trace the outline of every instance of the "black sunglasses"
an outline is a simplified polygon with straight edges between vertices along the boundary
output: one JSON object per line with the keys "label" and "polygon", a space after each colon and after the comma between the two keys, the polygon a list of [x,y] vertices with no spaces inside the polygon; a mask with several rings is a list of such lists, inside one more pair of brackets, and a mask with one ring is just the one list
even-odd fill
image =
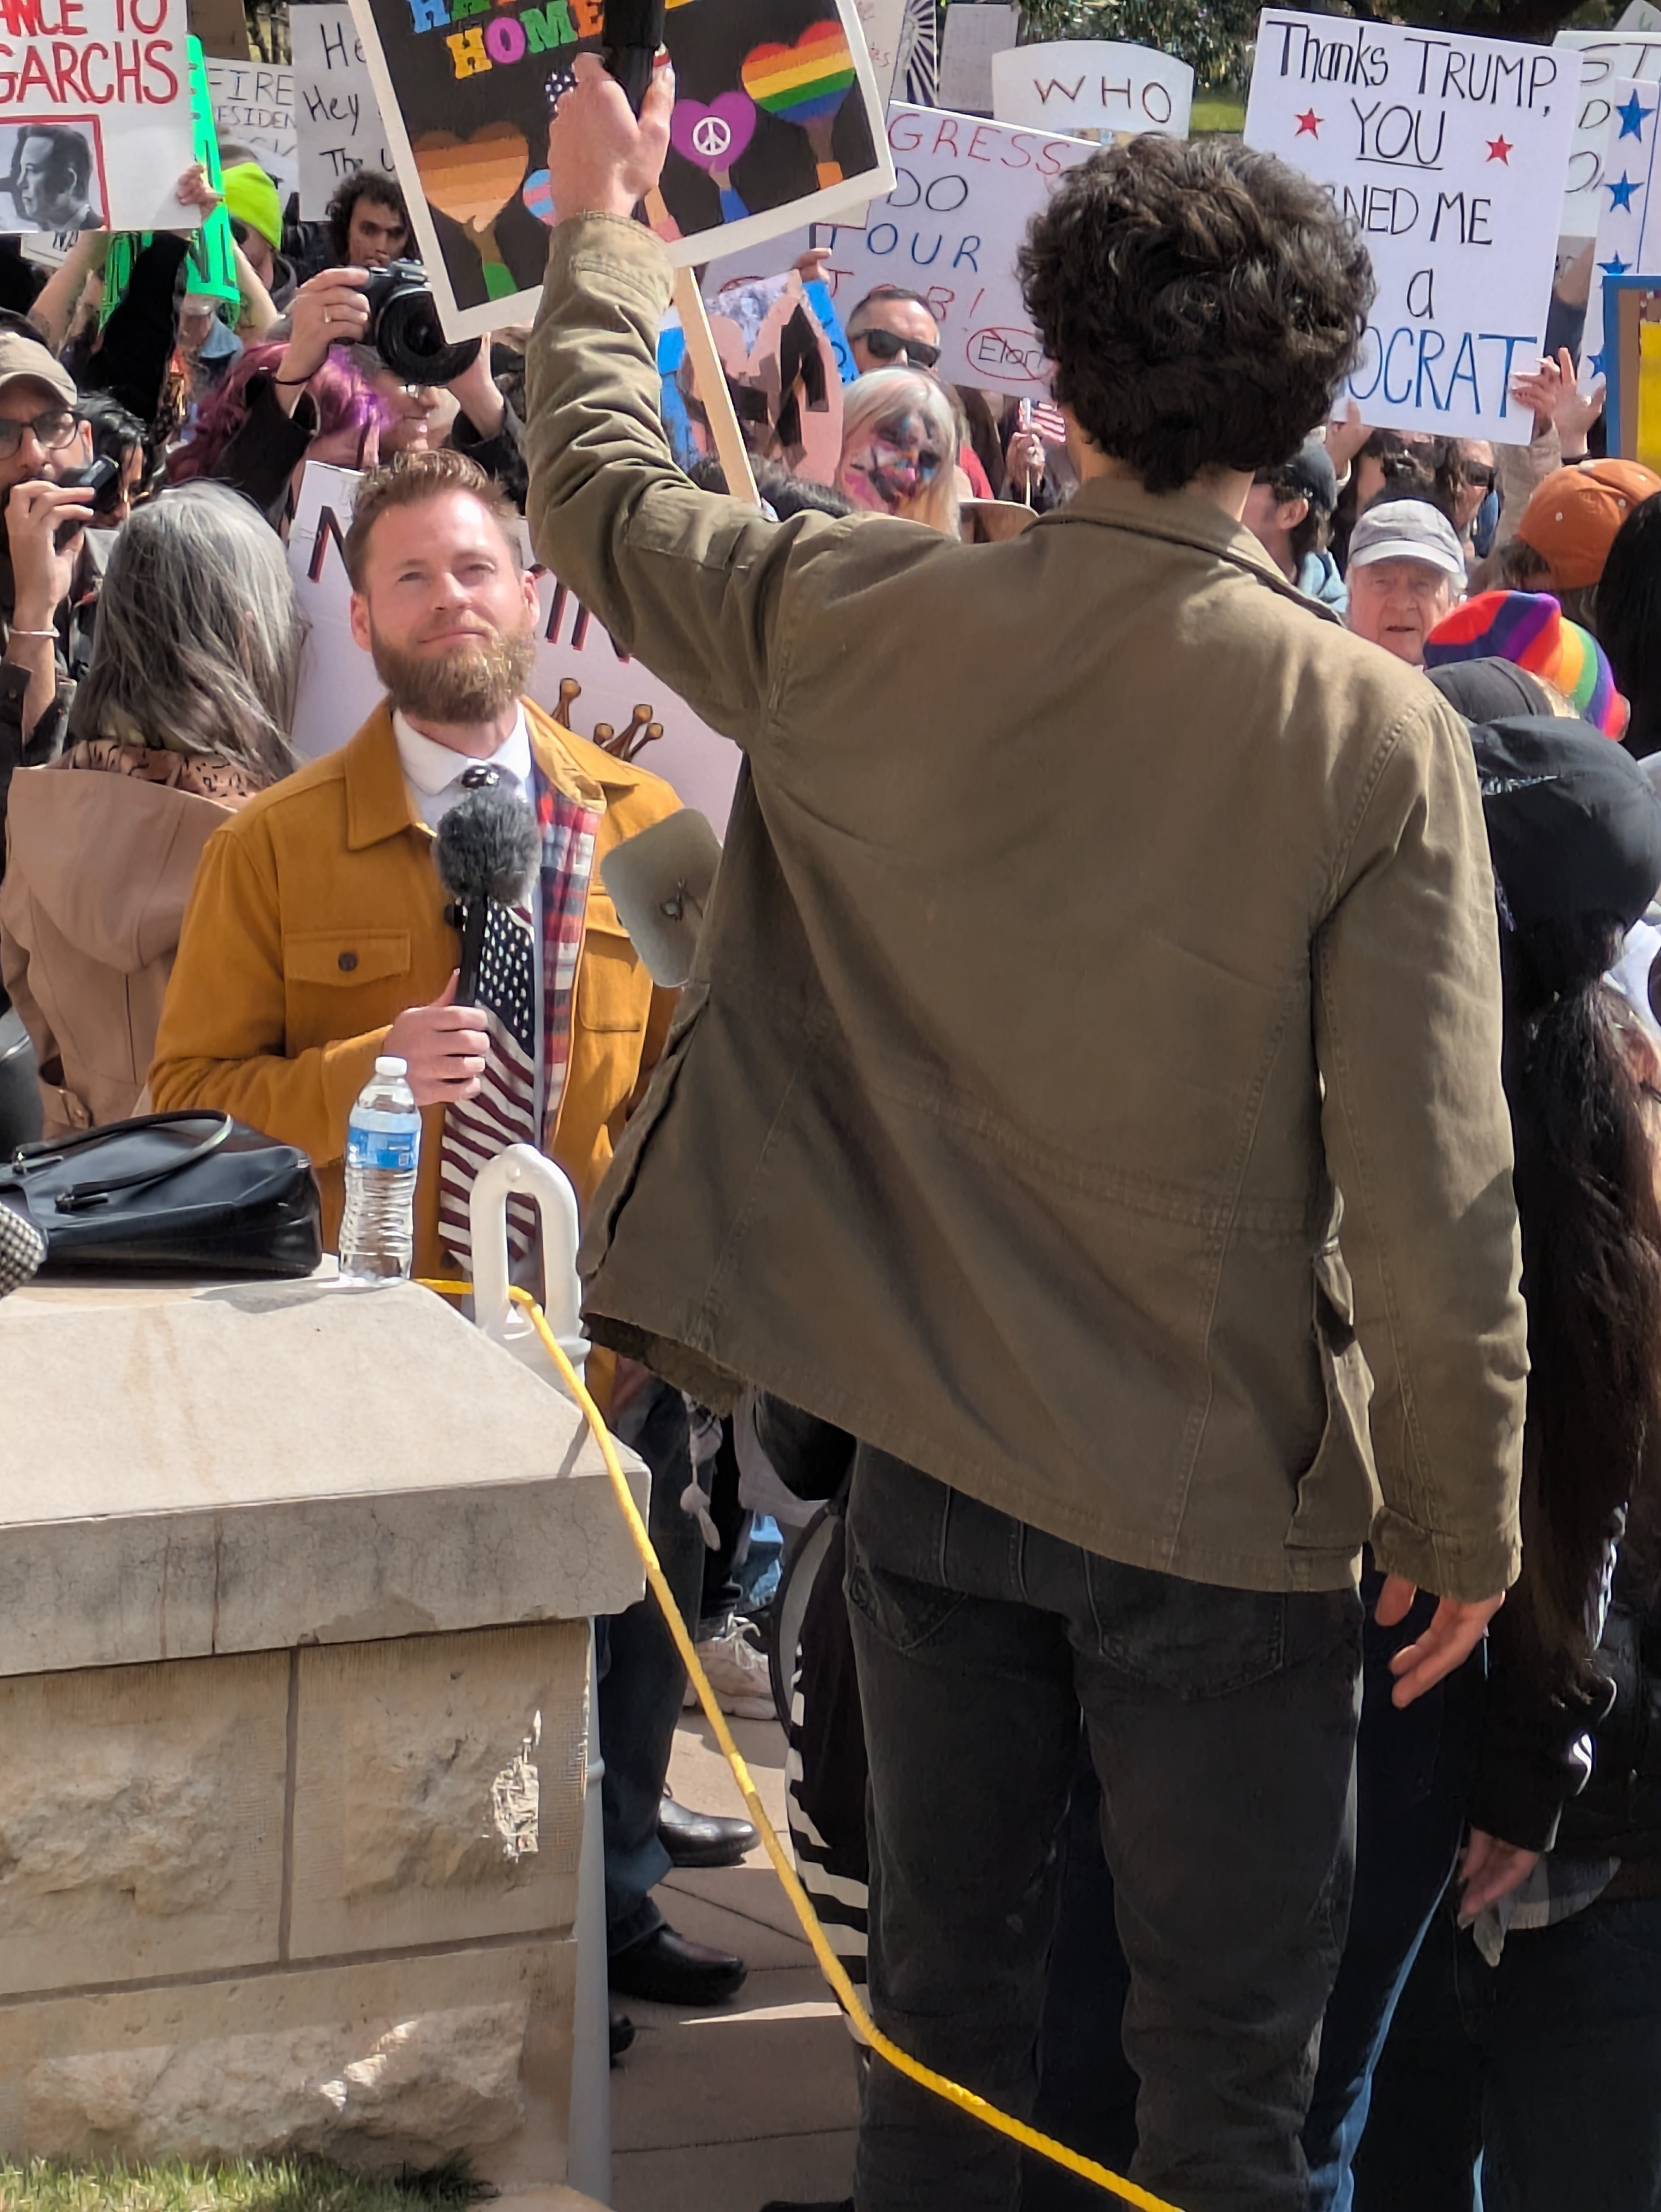
{"label": "black sunglasses", "polygon": [[874,358],[880,362],[893,362],[904,354],[910,362],[925,368],[934,369],[940,356],[940,347],[917,340],[904,338],[880,328],[870,328],[853,335],[855,338],[862,340]]}
{"label": "black sunglasses", "polygon": [[1469,483],[1473,486],[1487,490],[1493,489],[1496,482],[1497,471],[1495,466],[1488,465],[1471,465],[1467,467],[1466,473]]}

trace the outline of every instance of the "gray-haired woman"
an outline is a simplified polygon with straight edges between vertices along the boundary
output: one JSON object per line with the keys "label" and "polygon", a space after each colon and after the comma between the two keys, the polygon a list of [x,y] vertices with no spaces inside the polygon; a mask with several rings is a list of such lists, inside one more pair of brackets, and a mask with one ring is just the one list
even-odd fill
{"label": "gray-haired woman", "polygon": [[52,767],[19,770],[11,788],[4,883],[0,885],[0,971],[39,1057],[46,1137],[119,1119],[135,1110],[143,1089],[186,903],[203,845],[231,811],[294,767],[289,740],[303,630],[281,543],[253,507],[222,486],[207,482],[179,489],[131,514],[112,554],[100,599],[91,665],[76,693],[67,750]]}

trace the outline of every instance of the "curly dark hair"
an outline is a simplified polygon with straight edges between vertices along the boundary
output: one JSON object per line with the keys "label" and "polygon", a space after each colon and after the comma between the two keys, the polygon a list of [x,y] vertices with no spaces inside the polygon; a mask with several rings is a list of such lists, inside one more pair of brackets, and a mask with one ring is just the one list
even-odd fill
{"label": "curly dark hair", "polygon": [[1128,463],[1150,492],[1173,491],[1213,467],[1253,472],[1292,452],[1329,409],[1338,385],[1354,362],[1375,285],[1366,247],[1324,191],[1278,159],[1232,144],[1183,142],[1147,135],[1092,156],[1060,178],[1046,210],[1033,221],[1018,264],[1027,308],[1056,366],[1055,391],[1100,452]]}
{"label": "curly dark hair", "polygon": [[365,168],[346,175],[337,186],[327,204],[324,219],[337,264],[344,265],[348,258],[351,218],[359,201],[367,198],[374,204],[389,209],[397,214],[405,230],[405,253],[414,252],[414,233],[404,193],[396,179],[380,170]]}

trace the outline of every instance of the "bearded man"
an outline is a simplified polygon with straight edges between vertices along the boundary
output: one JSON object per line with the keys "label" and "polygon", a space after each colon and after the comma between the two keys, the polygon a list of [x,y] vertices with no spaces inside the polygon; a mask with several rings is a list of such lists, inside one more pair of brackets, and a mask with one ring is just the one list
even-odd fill
{"label": "bearded man", "polygon": [[478,1164],[472,1105],[485,1081],[494,1036],[485,1011],[453,1003],[460,945],[433,861],[434,830],[469,789],[496,782],[526,799],[543,828],[543,862],[528,902],[542,1033],[520,1037],[529,1069],[505,1118],[562,1165],[586,1207],[632,1103],[659,1056],[672,1001],[651,985],[599,879],[608,849],[678,807],[666,785],[563,729],[521,695],[534,665],[538,601],[520,556],[516,514],[476,464],[448,450],[409,454],[363,478],[345,545],[355,641],[371,654],[388,697],[349,743],[250,802],[209,842],[198,874],[161,1023],[150,1086],[157,1109],[216,1107],[309,1152],[323,1192],[326,1242],[338,1234],[348,1115],[379,1054],[401,1056],[424,1124],[416,1206],[415,1272],[426,1275],[466,1265],[465,1186],[454,1123],[463,1124]]}

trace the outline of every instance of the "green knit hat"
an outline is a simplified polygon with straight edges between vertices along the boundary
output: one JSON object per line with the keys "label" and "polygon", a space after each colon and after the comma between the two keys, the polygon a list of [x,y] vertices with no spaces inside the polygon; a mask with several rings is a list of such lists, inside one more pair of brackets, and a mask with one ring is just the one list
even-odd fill
{"label": "green knit hat", "polygon": [[260,233],[274,251],[280,247],[282,234],[281,204],[277,187],[265,171],[252,161],[225,169],[222,182],[227,215]]}

